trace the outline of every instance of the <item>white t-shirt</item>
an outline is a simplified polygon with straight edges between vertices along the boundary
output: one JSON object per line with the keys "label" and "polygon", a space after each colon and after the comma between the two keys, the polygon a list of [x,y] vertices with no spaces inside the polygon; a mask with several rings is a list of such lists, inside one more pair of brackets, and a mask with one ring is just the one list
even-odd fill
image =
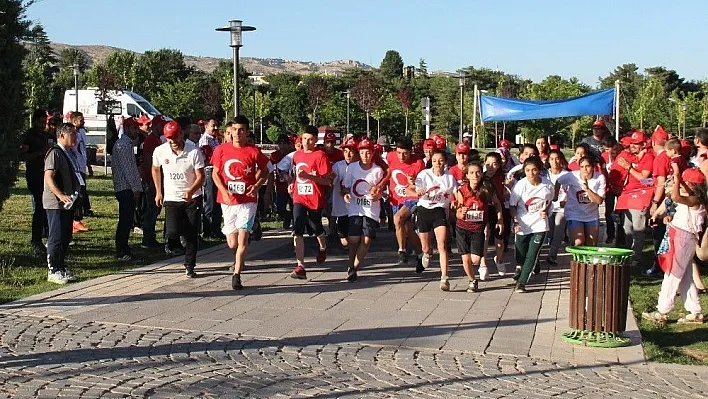
{"label": "white t-shirt", "polygon": [[371,199],[370,191],[371,187],[379,183],[383,176],[383,172],[380,167],[373,165],[367,170],[362,169],[359,161],[348,165],[343,182],[343,186],[347,188],[351,194],[351,198],[350,203],[346,204],[349,216],[366,216],[378,222],[380,214],[380,201]]}
{"label": "white t-shirt", "polygon": [[280,171],[291,172],[293,165],[293,159],[295,152],[295,151],[292,152],[286,155],[279,161],[277,165],[277,169]]}
{"label": "white t-shirt", "polygon": [[[174,153],[168,142],[163,144],[156,148],[153,154],[153,166],[157,166],[162,167],[163,177],[164,201],[184,202],[183,195],[193,184],[196,180],[196,170],[205,168],[205,161],[202,151],[188,140],[186,140],[184,149],[179,155]],[[202,194],[202,190],[198,189],[191,197],[197,197]]]}
{"label": "white t-shirt", "polygon": [[548,217],[542,218],[541,213],[547,211],[549,203],[553,200],[554,194],[554,187],[550,180],[541,177],[541,182],[535,186],[529,183],[528,178],[523,178],[516,183],[511,191],[510,200],[510,206],[516,206],[517,218],[519,222],[520,230],[517,234],[524,235],[549,231]]}
{"label": "white t-shirt", "polygon": [[[573,220],[583,222],[591,222],[599,219],[599,205],[592,202],[583,188],[580,176],[580,171],[574,171],[559,178],[558,182],[567,193],[567,201],[565,205],[565,215],[567,220]],[[588,182],[588,187],[598,195],[604,198],[606,189],[606,181],[604,175],[595,172],[592,178]]]}
{"label": "white t-shirt", "polygon": [[345,176],[349,165],[345,160],[337,161],[333,166],[334,178],[332,188],[332,216],[337,217],[347,216],[348,212],[347,205],[341,193]]}
{"label": "white t-shirt", "polygon": [[[560,188],[557,201],[553,201],[550,212],[553,213],[558,212],[563,213],[564,211],[560,204],[561,202],[566,200],[566,195],[567,195],[566,191],[562,186]],[[549,168],[548,175],[551,182],[554,186],[558,178],[569,173],[569,171],[565,170],[561,170],[559,174],[553,174]]]}
{"label": "white t-shirt", "polygon": [[428,209],[439,208],[447,208],[454,198],[454,194],[457,188],[457,180],[447,171],[440,176],[435,175],[432,169],[425,169],[417,175],[415,182],[416,189],[422,188],[427,192],[418,201],[418,205]]}

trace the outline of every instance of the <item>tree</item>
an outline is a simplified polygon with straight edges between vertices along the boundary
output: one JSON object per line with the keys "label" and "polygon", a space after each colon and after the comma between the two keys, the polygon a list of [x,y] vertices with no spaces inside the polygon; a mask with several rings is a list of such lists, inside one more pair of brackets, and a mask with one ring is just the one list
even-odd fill
{"label": "tree", "polygon": [[407,136],[409,133],[408,129],[409,125],[409,115],[411,107],[413,92],[409,89],[404,87],[400,89],[397,93],[397,99],[400,105],[404,112],[405,118],[405,135]]}
{"label": "tree", "polygon": [[147,51],[137,59],[136,68],[136,75],[141,78],[135,81],[135,90],[150,99],[156,92],[161,83],[171,83],[185,79],[194,72],[194,69],[186,66],[183,55],[180,51],[171,49],[161,49],[156,51]]}
{"label": "tree", "polygon": [[316,125],[316,119],[318,107],[330,97],[329,84],[324,77],[317,75],[310,75],[305,81],[307,88],[307,92],[308,102],[312,111],[311,125]]}
{"label": "tree", "polygon": [[381,63],[380,67],[380,71],[383,76],[388,80],[392,80],[397,78],[401,78],[403,74],[404,63],[402,58],[398,52],[394,50],[388,50],[385,55]]}
{"label": "tree", "polygon": [[368,137],[371,131],[370,128],[370,115],[378,106],[381,100],[382,94],[381,86],[374,75],[371,73],[365,73],[360,76],[355,83],[351,91],[351,94],[357,104],[366,114],[366,133]]}
{"label": "tree", "polygon": [[14,185],[19,164],[18,160],[19,134],[23,126],[23,116],[21,112],[24,104],[23,77],[22,61],[27,52],[20,40],[28,39],[30,24],[25,15],[26,8],[32,3],[19,0],[0,0],[0,7],[3,11],[0,15],[0,67],[0,120],[0,157],[3,161],[0,165],[0,211],[5,201],[9,196],[9,188]]}
{"label": "tree", "polygon": [[275,125],[271,125],[266,131],[266,135],[268,139],[271,143],[276,143],[278,138],[282,133],[282,129],[279,127]]}
{"label": "tree", "polygon": [[36,24],[30,30],[27,37],[30,49],[24,60],[25,72],[24,86],[25,104],[25,112],[30,115],[36,108],[40,107],[47,108],[50,104],[52,100],[52,89],[50,84],[53,74],[56,69],[53,65],[56,61],[51,49],[49,40],[41,24]]}
{"label": "tree", "polygon": [[199,89],[199,80],[194,77],[189,77],[184,79],[174,81],[160,82],[152,97],[153,104],[165,114],[174,118],[180,116],[195,116],[203,112],[198,106],[200,98]]}
{"label": "tree", "polygon": [[59,65],[60,69],[67,68],[72,68],[74,64],[78,65],[79,72],[82,73],[89,69],[90,60],[86,52],[80,50],[75,48],[65,48],[60,51],[59,56]]}
{"label": "tree", "polygon": [[420,58],[418,67],[415,71],[415,76],[426,77],[428,76],[427,64],[424,58]]}

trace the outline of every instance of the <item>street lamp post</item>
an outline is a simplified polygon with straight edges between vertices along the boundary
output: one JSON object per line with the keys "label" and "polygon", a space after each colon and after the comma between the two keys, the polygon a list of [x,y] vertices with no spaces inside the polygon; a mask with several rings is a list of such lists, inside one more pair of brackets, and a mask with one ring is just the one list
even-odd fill
{"label": "street lamp post", "polygon": [[238,83],[239,73],[239,50],[242,45],[242,32],[247,31],[253,31],[257,29],[252,26],[243,26],[241,20],[229,20],[229,26],[222,27],[215,29],[218,31],[226,31],[230,32],[230,46],[233,50],[233,69],[234,103],[234,118],[240,114],[239,99],[239,87]]}
{"label": "street lamp post", "polygon": [[347,102],[347,106],[346,125],[346,133],[348,136],[350,129],[350,102],[351,94],[350,89],[346,91],[341,93],[346,94]]}
{"label": "street lamp post", "polygon": [[462,143],[463,136],[464,116],[464,95],[465,77],[466,77],[464,72],[460,70],[459,75],[460,99],[460,117],[459,136],[458,143]]}
{"label": "street lamp post", "polygon": [[79,66],[77,62],[76,61],[73,65],[73,71],[75,90],[75,111],[78,112],[79,110],[79,101],[78,86]]}

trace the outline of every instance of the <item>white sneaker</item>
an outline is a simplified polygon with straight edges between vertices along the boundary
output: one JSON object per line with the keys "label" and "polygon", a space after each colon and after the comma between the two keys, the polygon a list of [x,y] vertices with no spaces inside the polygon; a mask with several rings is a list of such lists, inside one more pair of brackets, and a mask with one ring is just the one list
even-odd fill
{"label": "white sneaker", "polygon": [[496,256],[494,256],[494,262],[496,266],[498,273],[498,274],[500,277],[504,277],[506,274],[506,263],[504,262],[498,262]]}
{"label": "white sneaker", "polygon": [[138,227],[134,227],[133,232],[134,234],[138,235],[142,235],[143,233],[143,232],[142,228]]}
{"label": "white sneaker", "polygon": [[443,291],[448,291],[450,290],[450,286],[449,282],[447,278],[443,278],[445,279],[441,279],[440,284],[440,289]]}
{"label": "white sneaker", "polygon": [[68,282],[74,282],[78,280],[78,278],[71,270],[67,269],[65,269],[64,272],[65,277],[66,277]]}
{"label": "white sneaker", "polygon": [[484,267],[480,267],[479,270],[479,274],[480,278],[482,281],[486,281],[489,276],[489,272],[487,267],[486,266]]}
{"label": "white sneaker", "polygon": [[63,285],[68,284],[69,280],[64,271],[59,271],[53,272],[49,271],[48,274],[47,281],[53,283]]}
{"label": "white sneaker", "polygon": [[431,254],[423,254],[421,258],[422,264],[423,267],[427,269],[429,265],[431,256],[429,255]]}

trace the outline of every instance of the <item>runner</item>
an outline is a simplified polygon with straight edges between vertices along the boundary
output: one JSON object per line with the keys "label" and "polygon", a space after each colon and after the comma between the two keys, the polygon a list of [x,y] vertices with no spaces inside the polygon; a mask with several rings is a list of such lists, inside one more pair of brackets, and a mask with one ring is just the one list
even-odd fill
{"label": "runner", "polygon": [[561,188],[567,193],[564,209],[567,222],[568,234],[574,246],[597,246],[599,231],[599,205],[603,202],[606,189],[606,180],[604,175],[596,171],[596,165],[589,156],[578,159],[580,170],[569,173],[559,177],[554,185],[557,191]]}
{"label": "runner", "polygon": [[332,215],[336,220],[337,233],[341,244],[344,248],[348,247],[349,242],[347,238],[349,234],[349,219],[347,205],[343,198],[344,194],[343,192],[344,188],[343,183],[347,174],[348,166],[354,162],[358,161],[359,156],[357,149],[357,142],[353,137],[346,140],[341,146],[343,151],[344,159],[336,163],[333,168],[334,173],[332,201]]}
{"label": "runner", "polygon": [[488,225],[485,231],[485,243],[483,255],[480,261],[480,265],[479,274],[482,281],[486,280],[488,276],[488,270],[485,257],[488,244],[491,242],[495,244],[496,253],[493,259],[500,277],[506,276],[506,263],[504,260],[504,255],[509,237],[511,228],[511,219],[509,211],[509,191],[504,185],[504,174],[501,168],[502,160],[501,155],[497,152],[493,152],[486,155],[485,163],[484,182],[489,192],[493,192],[496,196],[498,201],[502,204],[502,219],[503,229],[500,233],[495,227],[499,221],[497,214],[489,204],[488,209]]}
{"label": "runner", "polygon": [[376,230],[379,226],[381,189],[378,185],[384,175],[383,170],[372,162],[374,147],[374,143],[365,137],[358,145],[360,161],[349,164],[343,183],[343,198],[347,205],[348,215],[348,225],[349,262],[347,272],[347,280],[352,282],[357,280],[357,273],[368,251],[371,241],[376,238]]}
{"label": "runner", "polygon": [[577,145],[575,149],[574,156],[569,160],[568,165],[568,170],[572,172],[573,171],[578,171],[580,168],[579,163],[579,159],[590,156],[590,149],[588,145],[583,143]]}
{"label": "runner", "polygon": [[517,282],[515,292],[521,293],[526,292],[525,287],[536,264],[538,256],[546,234],[549,229],[547,216],[554,196],[554,188],[550,181],[541,176],[543,166],[538,156],[527,157],[523,164],[523,169],[526,177],[518,181],[512,189],[510,199],[510,207],[511,215],[514,221],[514,231],[516,235],[516,272],[514,278]]}
{"label": "runner", "polygon": [[457,184],[453,176],[445,170],[447,163],[447,155],[443,150],[437,149],[432,152],[432,168],[424,170],[417,175],[414,186],[409,186],[407,190],[409,195],[419,196],[417,214],[417,224],[422,250],[422,255],[417,265],[416,272],[421,273],[428,267],[432,253],[430,246],[430,232],[434,232],[437,243],[441,272],[440,289],[448,292],[450,287],[447,275],[448,263],[448,251],[446,243],[448,226],[446,212],[454,198],[454,192],[457,188]]}
{"label": "runner", "polygon": [[301,136],[302,150],[296,152],[293,157],[293,169],[294,181],[291,187],[293,197],[294,239],[297,262],[295,269],[291,274],[291,278],[302,279],[307,279],[304,263],[304,240],[303,236],[306,226],[310,222],[314,224],[316,237],[319,244],[319,249],[316,259],[317,263],[322,264],[326,259],[326,238],[322,222],[322,210],[327,206],[326,188],[331,185],[332,180],[330,164],[323,151],[317,150],[315,146],[318,132],[314,126],[306,126]]}
{"label": "runner", "polygon": [[406,137],[397,141],[395,152],[389,152],[388,159],[389,170],[387,175],[390,200],[392,206],[396,237],[398,245],[398,266],[404,266],[408,264],[408,255],[406,251],[408,244],[417,252],[421,250],[420,242],[414,230],[412,219],[412,214],[417,204],[417,196],[408,194],[407,189],[412,183],[421,171],[425,169],[423,161],[417,156],[412,153],[413,149],[412,141]]}
{"label": "runner", "polygon": [[504,229],[501,203],[495,193],[488,190],[483,183],[483,177],[482,166],[476,162],[465,166],[465,180],[455,195],[458,206],[456,213],[457,245],[458,251],[462,257],[463,267],[469,279],[469,284],[467,292],[478,292],[478,282],[475,278],[475,268],[480,265],[480,260],[484,257],[485,245],[485,230],[489,217],[488,206],[493,206],[496,213],[496,223],[493,230],[501,235]]}
{"label": "runner", "polygon": [[155,187],[155,203],[157,207],[165,207],[166,234],[168,239],[179,241],[181,236],[185,238],[185,267],[187,277],[193,278],[197,276],[195,270],[200,218],[202,203],[202,185],[204,181],[204,170],[205,164],[203,154],[198,147],[186,142],[182,131],[177,122],[171,121],[164,125],[163,131],[167,142],[157,147],[154,151],[152,157],[152,176]]}
{"label": "runner", "polygon": [[243,269],[249,242],[249,235],[253,229],[257,207],[257,197],[260,187],[266,182],[268,174],[267,167],[268,159],[257,147],[247,145],[247,139],[249,131],[249,121],[245,116],[240,115],[226,128],[231,130],[232,143],[228,143],[218,146],[212,155],[213,175],[213,180],[218,190],[218,201],[221,205],[222,213],[224,217],[224,226],[221,231],[226,237],[227,243],[234,253],[234,265],[232,279],[232,288],[237,291],[243,288],[240,274]]}
{"label": "runner", "polygon": [[542,136],[537,138],[535,144],[539,152],[539,155],[542,161],[542,162],[546,162],[548,158],[550,151],[550,149],[548,141],[546,136]]}
{"label": "runner", "polygon": [[468,158],[470,149],[468,145],[464,143],[460,143],[455,146],[455,150],[456,158],[457,163],[449,169],[450,174],[454,176],[459,186],[461,185],[464,178],[465,173],[464,172],[466,168],[468,162]]}
{"label": "runner", "polygon": [[[557,199],[552,202],[549,221],[549,250],[546,262],[550,265],[557,265],[557,255],[566,233],[566,218],[563,206],[566,200],[566,191],[561,187],[556,186],[558,194]],[[548,159],[548,171],[549,179],[555,186],[557,181],[561,176],[570,173],[566,170],[567,166],[567,162],[563,153],[559,150],[551,150]]]}

